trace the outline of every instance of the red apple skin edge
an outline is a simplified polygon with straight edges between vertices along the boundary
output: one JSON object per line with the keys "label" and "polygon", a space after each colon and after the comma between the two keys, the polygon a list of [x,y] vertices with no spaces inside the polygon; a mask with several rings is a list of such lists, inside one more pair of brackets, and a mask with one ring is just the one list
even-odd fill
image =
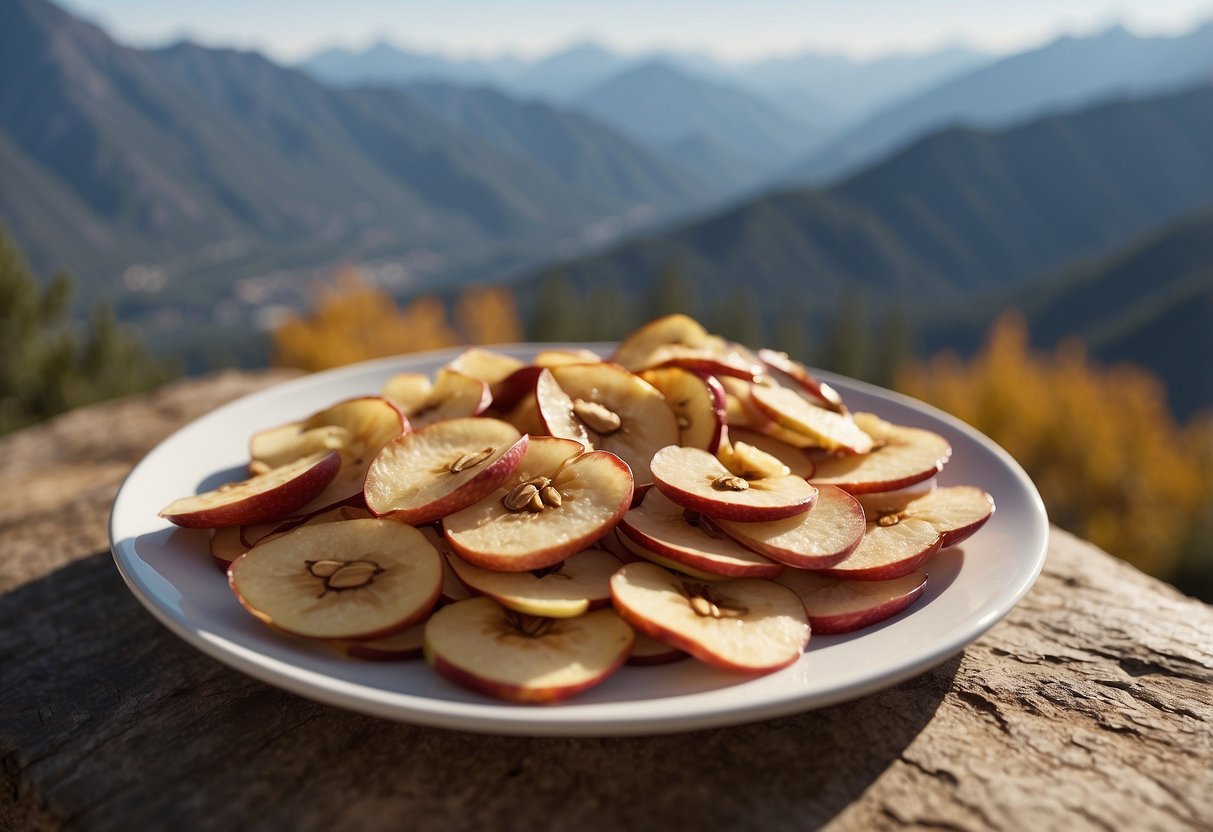
{"label": "red apple skin edge", "polygon": [[926,584],[926,579],[914,591],[877,607],[847,614],[828,616],[814,616],[810,611],[809,620],[813,635],[831,635],[848,633],[885,620],[894,616],[903,611],[922,595]]}
{"label": "red apple skin edge", "polygon": [[536,381],[543,368],[536,366],[525,366],[513,372],[497,385],[496,391],[490,404],[494,411],[503,413],[509,411],[525,395],[533,391],[535,387]]}
{"label": "red apple skin edge", "polygon": [[675,648],[671,647],[667,651],[641,656],[629,655],[625,662],[628,666],[648,667],[664,665],[686,660],[690,658],[690,655]]}
{"label": "red apple skin edge", "polygon": [[483,693],[493,698],[518,703],[547,705],[560,703],[598,685],[621,667],[626,661],[629,651],[622,651],[619,656],[603,673],[580,684],[559,688],[526,688],[487,680],[450,663],[427,649],[425,653],[426,660],[436,672],[457,685]]}
{"label": "red apple skin edge", "polygon": [[861,570],[840,568],[820,569],[820,574],[831,577],[845,578],[855,580],[884,580],[898,578],[916,571],[942,549],[943,534],[935,543],[916,555],[902,560],[876,566]]}
{"label": "red apple skin edge", "polygon": [[946,548],[957,545],[966,540],[984,526],[993,515],[995,510],[995,507],[991,499],[991,512],[984,517],[968,526],[958,529],[950,530],[946,532],[942,533],[941,548]]}

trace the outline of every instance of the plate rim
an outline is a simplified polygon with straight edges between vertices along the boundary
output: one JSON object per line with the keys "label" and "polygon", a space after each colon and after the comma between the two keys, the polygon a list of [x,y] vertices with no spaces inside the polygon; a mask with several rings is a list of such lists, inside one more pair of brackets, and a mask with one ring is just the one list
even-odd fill
{"label": "plate rim", "polygon": [[[766,720],[858,699],[916,676],[948,660],[989,631],[1019,603],[1038,579],[1046,560],[1050,529],[1044,503],[1030,477],[1008,452],[969,424],[927,403],[873,384],[811,367],[812,372],[826,382],[898,403],[969,437],[992,455],[1022,488],[1033,522],[1023,556],[1027,570],[1016,584],[999,595],[997,603],[983,607],[983,618],[954,638],[948,639],[898,666],[824,693],[783,697],[755,704],[740,695],[734,703],[705,712],[668,713],[664,706],[644,715],[587,717],[574,701],[545,708],[486,700],[485,704],[437,699],[412,693],[382,691],[304,668],[227,639],[205,637],[171,609],[143,581],[134,562],[127,563],[117,523],[131,484],[149,471],[183,433],[198,429],[198,423],[223,418],[229,411],[254,407],[262,400],[325,386],[346,375],[383,371],[403,365],[431,365],[436,368],[468,347],[459,346],[368,360],[290,379],[229,401],[184,424],[158,442],[125,476],[112,503],[107,526],[112,556],[125,585],[154,618],[189,645],[228,666],[271,685],[315,701],[382,718],[441,728],[505,735],[544,736],[619,736],[683,732]],[[521,343],[485,346],[509,354],[532,355],[539,349],[586,348],[608,355],[615,342]],[[634,702],[651,703],[663,700],[641,699]]]}

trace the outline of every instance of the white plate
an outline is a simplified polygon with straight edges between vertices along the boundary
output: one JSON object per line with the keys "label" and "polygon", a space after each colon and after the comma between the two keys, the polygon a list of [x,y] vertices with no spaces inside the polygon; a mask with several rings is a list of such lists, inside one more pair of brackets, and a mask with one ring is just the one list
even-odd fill
{"label": "white plate", "polygon": [[[1045,559],[1048,527],[1044,506],[1032,482],[1006,452],[965,424],[920,402],[862,383],[822,373],[855,410],[871,410],[892,421],[936,430],[951,441],[954,456],[940,477],[941,484],[976,484],[993,494],[998,509],[987,525],[961,546],[941,552],[927,567],[930,577],[924,594],[908,611],[875,627],[843,636],[815,636],[798,664],[760,678],[740,677],[691,660],[659,667],[626,667],[599,686],[569,702],[548,708],[500,703],[454,686],[436,675],[422,662],[374,663],[348,659],[327,648],[278,634],[242,610],[209,556],[206,532],[177,529],[156,515],[172,499],[242,477],[252,431],[304,417],[343,398],[377,392],[388,375],[402,371],[432,371],[458,353],[452,350],[374,361],[304,377],[230,403],[183,428],[156,447],[131,473],[116,496],[110,523],[111,546],[118,567],[132,592],[164,625],[198,649],[243,672],[306,697],[385,718],[480,732],[534,735],[613,735],[675,732],[767,719],[857,698],[922,673],[960,651],[1008,613],[1034,583]],[[527,358],[536,350],[525,345],[501,350]]]}

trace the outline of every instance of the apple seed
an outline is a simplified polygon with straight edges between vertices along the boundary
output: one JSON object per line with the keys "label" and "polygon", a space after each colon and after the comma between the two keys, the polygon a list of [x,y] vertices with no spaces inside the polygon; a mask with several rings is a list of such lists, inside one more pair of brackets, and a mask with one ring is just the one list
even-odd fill
{"label": "apple seed", "polygon": [[896,525],[900,522],[900,516],[897,512],[883,515],[878,518],[877,523],[880,527],[890,527]]}
{"label": "apple seed", "polygon": [[362,559],[351,561],[341,561],[329,559],[315,561],[305,561],[309,573],[324,580],[324,589],[318,597],[322,597],[330,591],[340,591],[359,588],[369,585],[375,577],[385,571],[379,564],[373,561]]}
{"label": "apple seed", "polygon": [[480,464],[487,460],[493,454],[495,449],[492,447],[486,447],[482,451],[468,453],[463,455],[450,464],[449,471],[452,474],[457,474],[467,469]]}
{"label": "apple seed", "polygon": [[504,616],[508,624],[520,634],[530,638],[539,638],[547,634],[555,624],[555,619],[536,616],[517,612],[510,609],[504,609]]}
{"label": "apple seed", "polygon": [[745,615],[749,610],[744,607],[732,607],[722,600],[715,598],[711,587],[707,584],[683,582],[681,588],[687,597],[691,608],[699,617],[724,618],[739,618]]}
{"label": "apple seed", "polygon": [[561,507],[563,500],[562,496],[557,489],[549,485],[543,487],[539,490],[539,494],[545,504],[552,507]]}
{"label": "apple seed", "polygon": [[749,483],[745,478],[734,475],[722,475],[713,481],[712,487],[719,490],[743,491],[749,489]]}

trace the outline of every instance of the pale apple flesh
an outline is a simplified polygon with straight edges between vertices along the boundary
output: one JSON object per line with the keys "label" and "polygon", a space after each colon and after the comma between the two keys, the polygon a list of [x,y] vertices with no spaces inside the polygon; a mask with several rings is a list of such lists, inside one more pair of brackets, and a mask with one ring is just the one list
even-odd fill
{"label": "pale apple flesh", "polygon": [[734,541],[717,527],[714,521],[683,508],[657,490],[651,490],[640,505],[631,509],[620,522],[619,531],[647,550],[660,555],[671,561],[705,572],[727,577],[773,578],[783,571],[783,565],[773,561]]}
{"label": "pale apple flesh", "polygon": [[574,400],[563,390],[550,370],[544,368],[535,379],[534,398],[539,419],[543,428],[542,433],[550,436],[577,441],[588,450],[594,449],[589,434],[584,422],[574,414]]}
{"label": "pale apple flesh", "polygon": [[637,631],[634,645],[626,661],[627,665],[647,667],[668,664],[689,659],[690,655],[683,651],[652,638]]}
{"label": "pale apple flesh", "polygon": [[308,514],[294,514],[272,522],[220,528],[214,530],[210,542],[210,551],[217,565],[225,572],[230,563],[258,543],[267,541],[304,525],[355,519],[364,519],[372,516],[363,506],[352,500]]}
{"label": "pale apple flesh", "polygon": [[275,628],[291,634],[322,639],[376,639],[402,630],[428,615],[439,597],[442,579],[441,557],[417,529],[391,520],[367,519],[303,526],[283,536],[258,545],[237,559],[228,570],[229,582],[241,604],[256,617]]}
{"label": "pale apple flesh", "polygon": [[599,609],[574,618],[557,619],[529,616],[504,608],[490,598],[479,597],[444,607],[433,614],[425,626],[424,649],[427,662],[441,675],[458,685],[496,698],[518,703],[547,704],[562,701],[606,681],[626,660],[634,643],[634,631],[610,608]]}
{"label": "pale apple flesh", "polygon": [[389,442],[372,463],[366,477],[365,491],[367,507],[378,516],[391,516],[403,522],[414,524],[432,522],[478,501],[507,479],[517,467],[527,448],[527,438],[506,422],[482,417],[467,417],[438,422]]}
{"label": "pale apple flesh", "polygon": [[620,343],[612,357],[614,362],[632,371],[639,371],[653,366],[652,355],[656,350],[669,345],[679,345],[687,347],[697,347],[705,343],[710,334],[700,323],[685,314],[675,313],[651,321],[634,331]]}
{"label": "pale apple flesh", "polygon": [[866,530],[865,515],[859,501],[835,486],[821,486],[816,503],[810,511],[793,517],[763,522],[739,522],[721,519],[717,521],[718,528],[742,545],[777,562],[801,569],[826,569],[843,562],[860,546]]}
{"label": "pale apple flesh", "polygon": [[546,568],[585,548],[606,534],[631,505],[634,484],[628,467],[617,457],[605,451],[585,451],[578,442],[558,438],[534,437],[516,470],[504,483],[475,504],[442,518],[444,533],[453,550],[470,563],[486,569],[515,572]]}
{"label": "pale apple flesh", "polygon": [[791,475],[748,479],[732,473],[714,455],[698,449],[669,446],[659,450],[653,457],[650,466],[656,487],[670,499],[682,506],[710,517],[750,521],[780,519],[808,511],[816,500],[817,490],[801,477]]}
{"label": "pale apple flesh", "polygon": [[646,370],[639,375],[660,392],[675,415],[679,430],[678,445],[700,448],[715,454],[721,443],[727,414],[724,388],[714,376],[696,373],[681,367],[670,367]]}
{"label": "pale apple flesh", "polygon": [[672,572],[707,582],[726,580],[726,576],[700,569],[688,564],[685,558],[680,562],[661,554],[627,535],[621,533],[618,538],[620,544],[632,556],[625,562],[649,562]]}
{"label": "pale apple flesh", "polygon": [[939,434],[923,429],[895,425],[869,413],[855,413],[854,418],[856,425],[873,439],[875,446],[869,453],[858,455],[824,455],[816,458],[816,471],[812,477],[814,484],[831,484],[855,494],[895,490],[932,478],[944,467],[951,454],[950,443]]}
{"label": "pale apple flesh", "polygon": [[750,389],[751,403],[770,419],[786,429],[809,438],[827,450],[863,454],[869,452],[874,446],[873,439],[857,425],[850,415],[813,405],[791,389],[768,385],[753,385]]}
{"label": "pale apple flesh", "polygon": [[445,365],[448,369],[485,382],[490,386],[490,390],[495,399],[497,385],[503,381],[511,374],[523,366],[523,362],[511,356],[477,347],[471,347]]}
{"label": "pale apple flesh", "polygon": [[444,536],[432,526],[428,525],[419,528],[426,540],[442,555],[443,579],[439,604],[447,604],[471,598],[472,594],[451,567],[450,562],[453,553]]}
{"label": "pale apple flesh", "polygon": [[881,622],[901,612],[922,594],[928,579],[927,573],[919,570],[891,580],[865,581],[840,579],[802,570],[788,570],[776,580],[793,590],[805,605],[813,632],[820,635],[848,633]]}
{"label": "pale apple flesh", "polygon": [[739,579],[704,584],[644,562],[625,565],[611,580],[613,601],[620,616],[639,632],[684,651],[708,664],[732,671],[755,674],[772,672],[797,662],[809,642],[810,628],[804,605],[793,591],[769,580]]}
{"label": "pale apple flesh", "polygon": [[449,559],[450,566],[460,581],[474,593],[492,598],[504,607],[530,615],[552,618],[572,618],[592,609],[602,607],[610,602],[609,578],[623,565],[616,557],[601,549],[589,548],[575,554],[565,560],[545,569],[523,572],[505,572],[483,569],[453,554]]}
{"label": "pale apple flesh", "polygon": [[237,483],[230,483],[213,490],[177,499],[163,509],[160,516],[176,525],[188,528],[207,529],[263,523],[281,518],[300,508],[324,491],[340,470],[341,458],[337,450],[312,454]]}
{"label": "pale apple flesh", "polygon": [[788,444],[775,437],[742,427],[734,428],[730,427],[728,433],[730,443],[746,443],[765,453],[773,456],[789,468],[790,473],[812,481],[817,470],[813,459],[803,448]]}
{"label": "pale apple flesh", "polygon": [[433,384],[423,375],[412,373],[397,374],[386,382],[382,391],[383,396],[395,402],[405,414],[412,428],[417,429],[444,420],[478,415],[488,407],[492,399],[488,384],[483,381],[449,369],[442,369],[438,373]]}
{"label": "pale apple flesh", "polygon": [[808,395],[814,404],[841,413],[846,410],[841,397],[831,386],[817,378],[805,365],[791,358],[787,353],[764,348],[757,351],[758,358],[772,370],[775,377],[783,386],[792,386]]}

